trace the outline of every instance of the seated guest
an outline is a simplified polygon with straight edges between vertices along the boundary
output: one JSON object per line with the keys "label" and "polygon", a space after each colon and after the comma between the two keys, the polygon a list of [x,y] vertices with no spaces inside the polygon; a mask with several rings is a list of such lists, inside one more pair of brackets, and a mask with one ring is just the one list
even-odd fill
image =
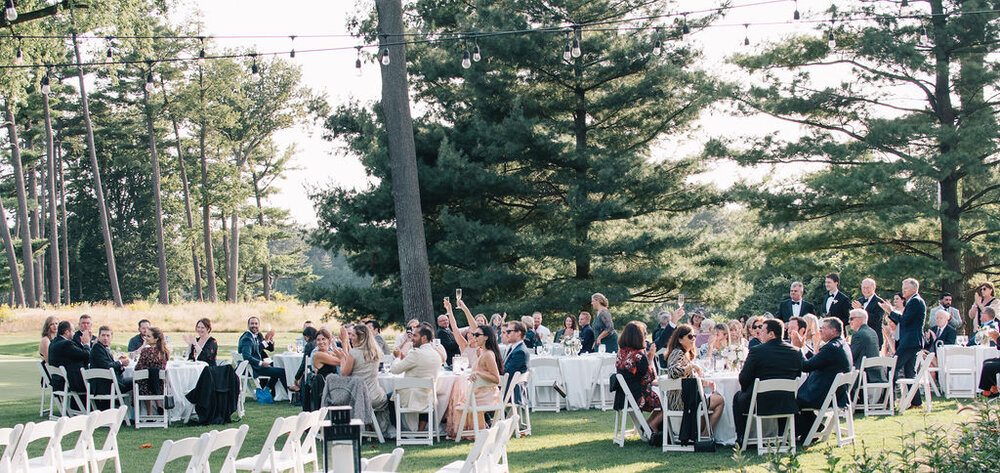
{"label": "seated guest", "polygon": [[744,323],[737,320],[731,320],[728,324],[730,340],[731,344],[736,345],[746,345],[747,341],[744,335]]}
{"label": "seated guest", "polygon": [[241,335],[238,344],[238,350],[243,359],[247,361],[252,369],[254,377],[269,377],[267,388],[275,395],[275,386],[279,383],[287,389],[284,369],[275,367],[266,359],[266,351],[274,351],[274,329],[270,330],[265,336],[260,333],[260,323],[258,317],[249,317],[248,322],[248,330]]}
{"label": "seated guest", "polygon": [[302,338],[304,342],[303,357],[299,367],[295,375],[295,387],[300,390],[303,384],[303,379],[307,362],[311,363],[311,355],[315,347],[315,341],[318,331],[313,327],[304,327],[302,334]]}
{"label": "seated guest", "polygon": [[[990,398],[994,398],[998,396],[997,375],[1000,374],[1000,358],[993,358],[984,360],[980,378],[979,387],[982,392],[983,396]],[[995,329],[988,329],[987,333],[993,344],[997,344],[1000,333]]]}
{"label": "seated guest", "polygon": [[[366,325],[356,325],[353,332],[353,340],[348,340],[345,332],[341,334],[341,347],[353,347],[348,349],[341,348],[336,351],[339,362],[339,373],[343,376],[357,377],[363,380],[374,410],[377,412],[385,410],[387,402],[386,393],[378,382],[379,367],[382,357],[382,351],[375,340],[373,331]],[[380,425],[387,425],[385,422]]]}
{"label": "seated guest", "polygon": [[[442,364],[447,364],[448,360],[447,351],[443,345],[444,344],[434,344],[432,338],[430,346],[439,354]],[[421,322],[418,327],[424,327],[430,329],[432,334],[436,333],[435,332],[435,328],[430,324],[426,322]]]}
{"label": "seated guest", "polygon": [[616,359],[616,368],[618,373],[622,375],[641,412],[652,412],[647,421],[653,432],[660,432],[662,423],[662,411],[659,396],[655,393],[653,388],[656,377],[653,358],[656,350],[652,347],[647,350],[645,342],[645,324],[637,320],[627,323],[618,340],[618,351]]}
{"label": "seated guest", "polygon": [[[472,334],[479,324],[461,299],[457,300],[457,304],[464,311],[468,325],[468,330],[463,334],[455,317],[449,300],[446,298],[444,302],[444,306],[446,310],[446,314],[449,320],[449,326],[452,334],[458,334],[454,338],[459,347],[459,355],[466,358],[469,363],[469,367],[474,367],[478,358],[478,350],[472,346],[471,340]],[[454,394],[465,394],[464,389],[459,392]]]}
{"label": "seated guest", "polygon": [[933,320],[938,310],[944,310],[950,314],[949,325],[957,331],[958,329],[962,327],[963,323],[959,310],[952,306],[953,296],[947,292],[943,292],[939,297],[939,304],[929,310],[929,314]]}
{"label": "seated guest", "polygon": [[526,334],[524,340],[525,345],[528,349],[532,349],[543,344],[538,334],[534,329],[533,324],[534,322],[532,316],[523,316],[521,319],[521,323],[525,325],[526,329]]}
{"label": "seated guest", "polygon": [[701,323],[696,336],[695,344],[698,349],[705,345],[711,340],[714,328],[715,328],[716,324],[712,319],[705,318]]}
{"label": "seated guest", "polygon": [[805,321],[806,325],[805,336],[803,340],[803,347],[807,353],[814,354],[817,352],[823,343],[820,333],[819,334],[820,328],[819,318],[814,314],[807,314],[802,317]]}
{"label": "seated guest", "polygon": [[[801,352],[790,344],[784,343],[781,339],[784,329],[783,324],[778,318],[754,322],[762,326],[759,332],[760,344],[750,349],[746,360],[738,378],[742,389],[733,396],[733,412],[737,433],[738,443],[742,444],[755,380],[782,379],[795,379],[800,375],[803,359]],[[758,412],[763,415],[769,415],[798,412],[798,408],[793,393],[766,393],[758,397]]]}
{"label": "seated guest", "polygon": [[55,316],[49,316],[44,320],[38,351],[44,363],[48,364],[48,357],[50,342],[57,336],[57,332],[59,321]]}
{"label": "seated guest", "polygon": [[559,343],[564,339],[571,339],[578,335],[577,321],[575,316],[569,314],[564,319],[564,326],[557,331],[553,339],[553,343]]}
{"label": "seated guest", "polygon": [[[80,316],[78,323],[78,329],[73,336],[73,341],[89,350],[92,344],[96,342],[96,335],[92,333],[91,327],[92,323],[91,316],[84,314]],[[84,343],[84,340],[89,340],[89,343]],[[85,333],[87,337],[83,337]]]}
{"label": "seated guest", "polygon": [[[853,334],[850,340],[850,349],[852,356],[852,364],[855,369],[860,369],[863,358],[874,358],[879,357],[879,352],[878,339],[876,333],[868,324],[869,313],[864,309],[852,309],[849,313],[849,321]],[[870,368],[866,371],[869,382],[885,382],[886,373],[880,368]]]}
{"label": "seated guest", "polygon": [[368,320],[363,323],[371,330],[374,335],[374,339],[382,353],[386,356],[390,355],[392,351],[390,349],[386,341],[381,335],[381,326],[379,322],[375,320]]}
{"label": "seated guest", "polygon": [[[489,325],[477,325],[472,329],[469,341],[471,349],[476,350],[475,362],[470,364],[472,372],[468,378],[471,383],[469,389],[473,389],[473,395],[478,406],[485,406],[496,405],[500,403],[500,391],[498,386],[503,369],[496,336]],[[466,390],[460,398],[455,396],[457,389],[453,389],[448,408],[447,431],[450,438],[454,439],[458,434],[458,428],[461,421],[461,408],[466,404]],[[478,425],[485,429],[486,424],[485,412],[475,414],[478,418]],[[475,425],[471,412],[466,417],[464,424],[465,428],[470,428]],[[454,383],[458,386],[459,382]]]}
{"label": "seated guest", "polygon": [[[394,363],[391,368],[391,372],[395,374],[402,374],[406,377],[427,378],[434,380],[438,377],[442,362],[440,355],[434,348],[432,342],[434,334],[430,327],[420,326],[417,330],[409,334],[413,347],[405,358]],[[424,390],[406,389],[394,392],[394,401],[397,407],[404,406],[422,406],[431,401]],[[426,429],[426,419],[420,419],[417,431]],[[413,418],[407,420],[408,425],[413,425]]]}
{"label": "seated guest", "polygon": [[[693,363],[695,348],[694,344],[695,338],[692,327],[686,324],[681,324],[673,333],[666,347],[668,354],[666,366],[667,374],[671,379],[694,378],[703,377],[704,373],[700,367]],[[714,429],[723,412],[724,400],[718,392],[712,392],[706,401],[710,414],[710,425]],[[668,393],[667,405],[670,410],[683,410],[684,408],[681,391],[672,391]],[[705,386],[715,387],[712,382],[702,381]]]}
{"label": "seated guest", "polygon": [[[169,350],[166,344],[163,333],[159,328],[151,327],[147,333],[144,345],[140,352],[139,358],[134,369],[138,370],[155,368],[160,370],[161,373],[166,367],[169,360]],[[149,379],[145,380],[139,380],[137,383],[140,395],[147,395],[162,394],[164,387],[162,384],[164,380],[162,373],[159,379],[161,384],[157,386],[152,385]],[[147,412],[153,413],[151,401],[144,401]],[[159,408],[163,407],[161,401],[155,402]]]}
{"label": "seated guest", "polygon": [[673,333],[678,326],[679,322],[685,314],[683,307],[679,307],[672,314],[667,311],[661,311],[658,317],[660,325],[654,333],[652,337],[653,342],[656,346],[657,351],[663,351],[660,357],[661,365],[666,365],[669,352],[666,348]]}
{"label": "seated guest", "polygon": [[209,366],[216,366],[218,346],[216,339],[210,335],[212,330],[211,321],[207,318],[202,318],[196,322],[197,338],[186,335],[183,337],[189,346],[186,358],[190,361],[203,361],[209,364]]}
{"label": "seated guest", "polygon": [[[808,377],[798,389],[798,404],[801,409],[819,409],[825,400],[826,396],[838,373],[849,373],[852,368],[852,358],[849,347],[842,338],[843,332],[842,322],[837,317],[824,317],[820,327],[820,334],[824,343],[812,358],[804,361],[801,371],[809,373]],[[796,433],[803,440],[816,417],[814,411],[802,410],[796,417]],[[836,402],[839,407],[844,407],[848,405],[848,386],[841,386],[836,393]]]}
{"label": "seated guest", "polygon": [[968,313],[969,317],[972,322],[972,327],[977,330],[984,328],[983,311],[988,307],[993,309],[993,318],[995,318],[997,311],[1000,311],[1000,299],[995,297],[995,289],[992,283],[988,281],[982,284],[976,291],[974,295],[974,302]]}
{"label": "seated guest", "polygon": [[538,339],[543,343],[548,343],[551,339],[551,331],[546,327],[542,323],[542,313],[537,311],[532,314],[532,324],[528,326],[538,335]]}
{"label": "seated guest", "polygon": [[884,357],[891,357],[895,356],[895,351],[896,341],[895,334],[898,333],[896,323],[888,317],[883,320],[883,343],[879,354]]}
{"label": "seated guest", "polygon": [[[503,332],[506,337],[506,343],[510,346],[504,359],[503,368],[503,372],[510,375],[508,382],[509,384],[513,378],[514,373],[522,373],[527,372],[530,357],[530,353],[524,343],[524,338],[527,332],[525,325],[521,322],[517,321],[508,322]],[[522,394],[519,389],[514,391],[514,401],[520,403],[522,398]]]}
{"label": "seated guest", "polygon": [[[302,395],[303,399],[302,406],[304,411],[314,411],[320,407],[323,392],[327,375],[338,373],[341,360],[339,356],[343,351],[337,348],[334,342],[332,333],[326,328],[320,328],[316,333],[314,341],[315,346],[310,357],[314,374],[308,377],[308,382],[303,383]],[[342,328],[340,332],[346,334],[347,330]]]}
{"label": "seated guest", "polygon": [[708,342],[697,348],[697,354],[699,358],[707,358],[711,357],[715,354],[719,353],[730,345],[728,326],[726,324],[718,323],[711,330]]}
{"label": "seated guest", "polygon": [[986,330],[990,329],[995,330],[1000,330],[1000,325],[996,319],[996,310],[991,307],[984,307],[981,312],[981,319],[980,330]]}
{"label": "seated guest", "polygon": [[498,313],[494,313],[490,319],[490,324],[496,334],[500,334],[505,323],[506,313],[502,315]]}
{"label": "seated guest", "polygon": [[578,318],[580,325],[581,353],[596,352],[595,341],[595,335],[591,325],[591,319],[592,317],[590,313],[586,311],[582,311]]}
{"label": "seated guest", "polygon": [[409,320],[406,324],[406,330],[405,335],[397,336],[395,339],[395,345],[393,353],[394,357],[398,359],[404,358],[413,347],[412,342],[412,338],[410,334],[416,331],[420,324],[418,319],[414,318]]}
{"label": "seated guest", "polygon": [[138,324],[138,334],[132,337],[128,342],[127,351],[130,353],[138,354],[139,349],[143,347],[149,329],[151,325],[150,321],[146,319],[141,319]]}
{"label": "seated guest", "polygon": [[745,325],[748,342],[748,348],[753,348],[763,342],[759,336],[762,326],[763,318],[758,316],[752,316],[746,321]]}
{"label": "seated guest", "polygon": [[703,323],[706,318],[704,311],[700,309],[696,309],[692,314],[690,320],[690,324],[692,327],[696,336],[701,333],[702,321]]}
{"label": "seated guest", "polygon": [[786,325],[786,331],[789,343],[799,349],[803,354],[806,359],[811,358],[815,353],[812,348],[812,344],[807,344],[807,342],[811,342],[811,338],[807,334],[807,323],[805,318],[794,316],[789,319]]}
{"label": "seated guest", "polygon": [[[49,348],[48,362],[50,367],[64,367],[67,371],[69,390],[79,393],[84,393],[85,389],[80,369],[87,367],[90,356],[89,350],[83,348],[83,344],[90,345],[89,331],[85,333],[81,343],[75,343],[71,338],[73,333],[71,321],[61,321],[57,327],[57,337],[50,343]],[[66,382],[60,377],[54,376],[51,383],[54,390],[62,390]]]}
{"label": "seated guest", "polygon": [[931,329],[927,331],[925,338],[924,349],[931,352],[936,352],[937,347],[944,345],[956,345],[957,333],[951,324],[951,313],[943,309],[939,309],[934,313],[935,319],[935,326]]}
{"label": "seated guest", "polygon": [[[117,362],[110,351],[110,345],[114,334],[109,326],[101,326],[98,331],[98,343],[93,344],[93,348],[91,349],[89,362],[92,369],[113,369],[121,392],[129,392],[132,388],[132,379],[123,377],[124,368],[128,366],[130,360],[124,356]],[[104,395],[110,393],[110,386],[108,381],[104,380],[93,380],[91,387],[93,393]],[[105,400],[104,405],[109,405]]]}
{"label": "seated guest", "polygon": [[447,314],[438,315],[437,322],[436,338],[440,339],[440,345],[444,347],[446,352],[446,360],[445,364],[452,365],[452,357],[460,355],[461,350],[455,338],[461,334],[453,333],[450,327],[449,319]]}

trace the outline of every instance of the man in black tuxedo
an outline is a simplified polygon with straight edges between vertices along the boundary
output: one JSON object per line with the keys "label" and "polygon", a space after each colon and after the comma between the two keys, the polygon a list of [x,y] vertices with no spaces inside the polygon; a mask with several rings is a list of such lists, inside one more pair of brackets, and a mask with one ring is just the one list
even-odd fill
{"label": "man in black tuxedo", "polygon": [[[49,365],[53,367],[64,367],[67,372],[70,391],[84,393],[85,389],[80,369],[86,367],[90,357],[89,351],[71,339],[73,332],[71,322],[61,321],[57,328],[57,336],[49,345]],[[65,381],[55,375],[52,380],[52,385],[55,390],[63,389]],[[91,342],[88,332],[83,334],[82,343],[87,345]]]}
{"label": "man in black tuxedo", "polygon": [[[737,432],[738,442],[742,444],[755,380],[782,379],[796,379],[801,372],[803,357],[799,350],[781,340],[784,328],[782,322],[776,318],[763,321],[763,327],[760,332],[761,344],[750,349],[748,356],[739,375],[741,390],[733,396],[733,412]],[[758,412],[763,415],[798,412],[798,408],[793,393],[767,393],[758,397]]]}
{"label": "man in black tuxedo", "polygon": [[[96,335],[92,333],[92,321],[90,315],[84,314],[80,316],[78,323],[78,329],[74,334],[72,340],[84,348],[88,350],[96,343]],[[84,344],[84,334],[87,334],[86,339],[90,341]]]}
{"label": "man in black tuxedo", "polygon": [[[110,350],[110,345],[114,334],[109,326],[101,326],[98,330],[98,342],[93,344],[93,348],[91,348],[89,361],[91,369],[113,369],[121,392],[128,392],[132,389],[131,379],[122,379],[124,368],[128,366],[129,362],[129,358],[124,358],[120,361],[115,360]],[[110,393],[110,385],[108,381],[104,380],[93,380],[91,386],[92,393],[103,395]],[[105,406],[108,402],[104,402]]]}
{"label": "man in black tuxedo", "polygon": [[778,316],[785,324],[794,316],[802,316],[810,313],[815,314],[815,309],[813,305],[803,299],[804,286],[801,282],[796,281],[791,284],[790,291],[790,298],[785,300],[779,305]]}
{"label": "man in black tuxedo", "polygon": [[878,346],[881,347],[883,342],[883,335],[882,326],[885,310],[879,305],[885,301],[876,294],[876,282],[871,278],[867,278],[862,281],[861,286],[862,297],[852,302],[853,309],[862,309],[866,311],[868,315],[867,325],[874,330],[876,334],[878,342]]}
{"label": "man in black tuxedo", "polygon": [[[905,301],[903,313],[899,315],[891,314],[890,317],[898,318],[897,324],[899,333],[899,339],[896,350],[897,364],[897,374],[901,371],[904,378],[914,378],[916,373],[915,363],[917,354],[923,349],[923,327],[926,314],[926,305],[919,293],[919,282],[912,278],[906,278],[902,284],[902,294]],[[919,407],[922,403],[921,396],[918,392],[915,396],[911,407]],[[888,303],[883,302],[882,308],[891,313],[892,309]]]}
{"label": "man in black tuxedo", "polygon": [[455,339],[455,335],[450,331],[450,322],[449,318],[446,314],[438,315],[437,324],[438,325],[435,336],[439,339],[447,354],[446,364],[451,366],[453,357],[460,355],[461,350]]}
{"label": "man in black tuxedo", "polygon": [[849,322],[849,312],[851,308],[851,299],[845,294],[839,291],[840,279],[838,273],[832,272],[825,277],[825,286],[828,292],[826,297],[822,306],[824,316],[829,317],[836,317],[841,320],[841,326],[847,326]]}
{"label": "man in black tuxedo", "polygon": [[[852,358],[849,347],[842,337],[843,333],[843,326],[838,318],[828,317],[823,319],[820,325],[820,335],[824,343],[814,356],[804,362],[801,369],[805,372],[809,372],[809,376],[799,388],[797,400],[800,408],[819,409],[825,400],[827,394],[834,381],[837,374],[850,372],[852,368]],[[796,432],[800,439],[804,439],[816,417],[815,411],[801,411],[796,417]],[[836,393],[836,401],[839,407],[848,406],[848,386],[841,386]]]}
{"label": "man in black tuxedo", "polygon": [[955,345],[957,338],[957,332],[950,323],[951,319],[951,313],[944,309],[938,309],[935,313],[935,326],[926,332],[924,349],[931,352],[936,352],[937,347],[941,345]]}

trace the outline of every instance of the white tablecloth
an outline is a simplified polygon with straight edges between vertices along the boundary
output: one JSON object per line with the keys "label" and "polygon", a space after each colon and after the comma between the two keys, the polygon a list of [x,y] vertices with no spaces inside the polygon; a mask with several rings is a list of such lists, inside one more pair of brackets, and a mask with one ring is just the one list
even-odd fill
{"label": "white tablecloth", "polygon": [[[567,393],[566,402],[568,410],[588,409],[591,404],[591,394],[601,374],[601,360],[607,359],[612,361],[610,372],[614,372],[613,364],[616,354],[591,353],[578,356],[554,356],[532,355],[529,361],[529,368],[535,370],[542,369],[535,364],[536,360],[545,359],[556,359],[559,363],[559,373],[550,373],[562,381]],[[542,390],[537,393],[531,392],[541,401],[552,401],[551,396],[559,395],[550,390]],[[550,378],[549,373],[544,373],[545,377]]]}
{"label": "white tablecloth", "polygon": [[[437,402],[435,406],[435,415],[439,425],[443,416],[447,410],[453,386],[459,376],[449,371],[441,371],[436,382],[436,388]],[[404,377],[401,375],[397,375],[385,373],[380,373],[378,379],[381,386],[388,395],[394,391],[395,380]]]}
{"label": "white tablecloth", "polygon": [[[289,387],[295,384],[295,375],[302,361],[304,355],[301,353],[285,352],[283,353],[271,355],[275,367],[284,369],[285,373],[285,379]],[[287,392],[284,398],[275,400],[283,400],[287,399]],[[278,391],[283,391],[279,384]],[[279,393],[279,398],[283,397]]]}
{"label": "white tablecloth", "polygon": [[[967,378],[958,378],[953,380],[955,384],[954,388],[965,389],[971,388],[974,392],[978,389],[983,363],[986,360],[1000,356],[1000,351],[995,347],[974,345],[975,357],[973,361],[961,362],[970,358],[965,357],[957,357],[951,361],[945,361],[946,356],[943,350],[939,350],[939,354],[938,366],[950,369],[971,369],[975,374],[972,382],[972,386],[968,386]],[[944,388],[946,378],[943,373],[938,376],[943,390]],[[971,362],[971,367],[967,364]]]}
{"label": "white tablecloth", "polygon": [[[193,411],[194,406],[186,400],[186,394],[195,388],[198,380],[207,363],[199,361],[194,362],[188,361],[168,361],[167,367],[169,390],[174,400],[174,408],[170,412],[170,421],[179,421],[187,419]],[[135,368],[135,364],[131,362],[125,371],[125,376],[131,378]]]}
{"label": "white tablecloth", "polygon": [[[724,403],[723,407],[724,411],[713,431],[713,436],[716,442],[725,445],[734,445],[737,439],[737,435],[732,408],[733,397],[740,389],[740,385],[738,379],[738,373],[734,372],[718,372],[710,375],[705,379],[715,382],[715,392],[717,392],[723,397]],[[710,395],[709,391],[706,388],[706,395]]]}

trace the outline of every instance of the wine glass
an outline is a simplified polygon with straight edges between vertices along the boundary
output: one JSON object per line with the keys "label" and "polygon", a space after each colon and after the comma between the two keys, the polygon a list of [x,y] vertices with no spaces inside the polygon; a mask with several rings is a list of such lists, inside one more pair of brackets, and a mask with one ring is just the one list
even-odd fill
{"label": "wine glass", "polygon": [[458,301],[462,300],[462,289],[460,288],[456,288],[456,301]]}
{"label": "wine glass", "polygon": [[679,308],[683,308],[684,306],[685,300],[685,296],[683,293],[679,293],[681,294],[678,294],[677,303]]}

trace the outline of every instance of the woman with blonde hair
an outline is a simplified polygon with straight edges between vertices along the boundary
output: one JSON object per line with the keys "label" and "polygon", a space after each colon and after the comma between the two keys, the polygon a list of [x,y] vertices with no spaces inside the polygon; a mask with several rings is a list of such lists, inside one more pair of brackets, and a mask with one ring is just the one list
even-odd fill
{"label": "woman with blonde hair", "polygon": [[759,316],[752,316],[747,319],[745,326],[745,331],[748,342],[748,348],[753,348],[753,347],[761,344],[759,337],[759,332],[762,328],[763,318]]}
{"label": "woman with blonde hair", "polygon": [[594,351],[598,351],[597,347],[604,344],[606,352],[611,353],[618,351],[618,335],[615,329],[613,318],[609,310],[609,302],[606,296],[600,293],[593,293],[591,300],[591,304],[596,312],[596,315],[591,326],[595,336]]}
{"label": "woman with blonde hair", "polygon": [[806,322],[806,333],[803,342],[803,347],[812,354],[816,354],[823,343],[819,330],[819,320],[817,316],[813,314],[807,314],[802,317]]}
{"label": "woman with blonde hair", "polygon": [[379,420],[379,425],[384,428],[388,426],[388,410],[386,409],[388,402],[386,394],[378,381],[379,367],[382,357],[382,352],[374,337],[374,332],[365,325],[355,325],[352,338],[348,340],[348,333],[342,330],[340,335],[342,348],[332,347],[336,357],[339,361],[340,376],[360,378],[364,383],[371,405]]}
{"label": "woman with blonde hair", "polygon": [[738,320],[733,320],[728,323],[729,333],[731,344],[745,344],[746,340],[744,336],[744,327],[742,323]]}
{"label": "woman with blonde hair", "polygon": [[43,360],[46,365],[48,364],[48,353],[51,340],[54,339],[57,334],[57,328],[59,321],[55,316],[48,316],[45,320],[41,332],[41,339],[39,345],[38,351]]}
{"label": "woman with blonde hair", "polygon": [[522,316],[521,321],[527,329],[524,341],[526,348],[533,349],[536,347],[541,345],[541,340],[537,332],[534,331],[534,320],[532,316]]}

